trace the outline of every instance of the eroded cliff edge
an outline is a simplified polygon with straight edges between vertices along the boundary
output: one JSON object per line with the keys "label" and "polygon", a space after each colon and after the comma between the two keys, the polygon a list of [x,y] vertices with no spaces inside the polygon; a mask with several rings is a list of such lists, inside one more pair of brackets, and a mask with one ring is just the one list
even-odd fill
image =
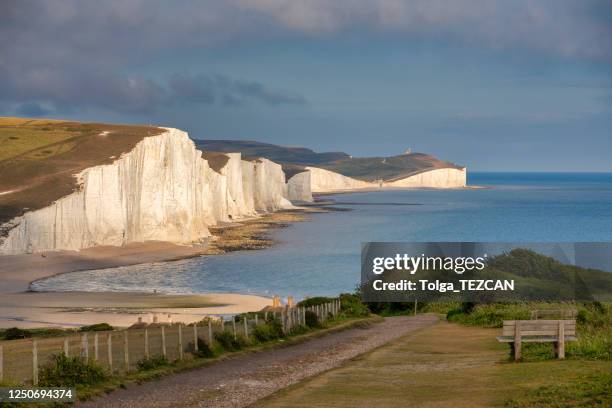
{"label": "eroded cliff edge", "polygon": [[293,207],[289,200],[294,190],[309,191],[309,186],[298,186],[299,180],[293,180],[291,189],[285,182],[285,176],[280,165],[263,158],[243,160],[240,153],[229,153],[223,165],[214,170],[186,133],[177,129],[165,128],[163,133],[143,138],[134,148],[111,163],[87,168],[78,174],[79,184],[78,190],[59,199],[48,206],[16,217],[3,226],[9,232],[0,239],[0,254],[14,254],[58,250],[74,250],[103,245],[119,245],[150,240],[166,241],[180,244],[196,242],[210,236],[209,226],[271,211]]}

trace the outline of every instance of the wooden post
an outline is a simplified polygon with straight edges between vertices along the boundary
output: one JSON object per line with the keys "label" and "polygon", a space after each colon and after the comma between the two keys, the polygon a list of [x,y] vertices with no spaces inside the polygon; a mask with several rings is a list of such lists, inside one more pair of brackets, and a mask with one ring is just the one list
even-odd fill
{"label": "wooden post", "polygon": [[224,324],[225,326],[225,321],[223,317],[221,320],[221,331],[223,332],[225,331]]}
{"label": "wooden post", "polygon": [[232,320],[233,334],[235,340],[237,336],[236,330],[236,327],[235,316],[232,317]]}
{"label": "wooden post", "polygon": [[248,327],[248,319],[246,315],[245,314],[244,321],[244,333],[247,340],[249,338]]}
{"label": "wooden post", "polygon": [[161,331],[162,349],[162,355],[165,357],[167,357],[166,341],[165,332],[165,327],[163,326],[161,326]]}
{"label": "wooden post", "polygon": [[418,303],[417,299],[415,299],[414,306],[414,316],[418,315],[417,314],[417,311]]}
{"label": "wooden post", "polygon": [[268,319],[268,314],[267,310],[264,314],[264,320],[267,321]]}
{"label": "wooden post", "polygon": [[193,329],[194,341],[194,348],[195,352],[198,352],[198,334],[197,323],[194,323]]}
{"label": "wooden post", "polygon": [[258,324],[258,315],[256,312],[255,317],[255,326],[259,325]]}
{"label": "wooden post", "polygon": [[565,357],[565,336],[564,331],[565,327],[565,323],[562,319],[559,322],[558,332],[558,336],[557,355],[559,359],[564,359]]}
{"label": "wooden post", "polygon": [[183,358],[183,350],[182,331],[182,325],[183,324],[179,323],[178,328],[178,345],[179,359],[182,360]]}
{"label": "wooden post", "polygon": [[32,370],[33,378],[32,382],[34,386],[38,386],[38,352],[37,341],[35,338],[32,342]]}
{"label": "wooden post", "polygon": [[95,333],[94,336],[94,361],[96,361],[97,362],[99,358],[99,337],[98,333]]}
{"label": "wooden post", "polygon": [[213,339],[212,328],[212,322],[209,318],[208,323],[208,338],[209,342],[208,346],[212,348]]}
{"label": "wooden post", "polygon": [[144,349],[145,359],[149,359],[150,357],[149,343],[148,328],[145,328],[144,331]]}
{"label": "wooden post", "polygon": [[129,373],[130,368],[129,363],[129,351],[128,334],[128,330],[124,330],[124,355],[125,371]]}
{"label": "wooden post", "polygon": [[4,378],[3,375],[3,345],[0,344],[0,383],[2,382]]}
{"label": "wooden post", "polygon": [[112,333],[108,333],[107,346],[108,360],[109,370],[112,375],[113,369],[113,360],[112,341]]}
{"label": "wooden post", "polygon": [[69,337],[68,337],[64,339],[64,344],[63,349],[64,347],[64,353],[67,358],[69,355]]}
{"label": "wooden post", "polygon": [[89,356],[88,351],[88,338],[87,333],[84,333],[82,336],[82,343],[81,356],[86,360],[88,360]]}
{"label": "wooden post", "polygon": [[515,324],[515,338],[514,355],[515,361],[519,361],[521,358],[521,347],[522,343],[521,336],[521,321],[516,319]]}

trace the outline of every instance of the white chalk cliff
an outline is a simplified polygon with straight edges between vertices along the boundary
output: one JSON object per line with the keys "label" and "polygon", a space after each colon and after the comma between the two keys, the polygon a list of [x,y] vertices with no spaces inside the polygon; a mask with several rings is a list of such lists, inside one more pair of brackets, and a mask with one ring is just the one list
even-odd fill
{"label": "white chalk cliff", "polygon": [[331,192],[336,191],[384,188],[462,188],[466,186],[466,168],[438,168],[425,171],[404,177],[382,182],[371,182],[360,180],[342,175],[338,173],[319,168],[311,167],[305,167],[309,170],[311,179],[311,191],[315,193]]}
{"label": "white chalk cliff", "polygon": [[439,168],[425,171],[406,177],[393,180],[386,180],[382,185],[383,187],[404,188],[464,188],[467,184],[467,173],[466,168],[456,169],[458,168]]}
{"label": "white chalk cliff", "polygon": [[210,236],[208,226],[262,213],[292,207],[287,198],[289,191],[281,166],[266,159],[251,161],[242,160],[240,153],[229,153],[227,163],[217,171],[213,170],[185,132],[175,129],[167,129],[162,134],[145,138],[130,151],[111,164],[92,167],[84,170],[78,176],[80,183],[79,190],[58,200],[48,207],[29,212],[7,223],[13,227],[5,238],[0,238],[0,254],[14,254],[58,250],[74,250],[103,245],[122,245],[132,242],[156,240],[178,243],[191,243]]}

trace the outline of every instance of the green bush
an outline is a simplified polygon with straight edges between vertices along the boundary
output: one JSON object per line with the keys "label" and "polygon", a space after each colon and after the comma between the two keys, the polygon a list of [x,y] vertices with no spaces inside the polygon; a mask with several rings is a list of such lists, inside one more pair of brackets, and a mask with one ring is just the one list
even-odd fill
{"label": "green bush", "polygon": [[370,310],[367,305],[362,302],[360,295],[344,293],[339,296],[341,307],[341,312],[343,316],[350,317],[365,317],[370,315]]}
{"label": "green bush", "polygon": [[194,355],[201,358],[210,358],[214,356],[214,353],[210,347],[205,341],[198,337],[197,341],[198,349],[196,352],[194,345],[191,341],[188,345],[188,351]]}
{"label": "green bush", "polygon": [[310,307],[320,305],[334,301],[336,299],[332,298],[319,296],[320,297],[314,297],[305,299],[297,303],[297,306],[302,307]]}
{"label": "green bush", "polygon": [[28,338],[32,336],[30,332],[16,327],[11,328],[7,329],[4,332],[4,339],[7,340],[11,340]]}
{"label": "green bush", "polygon": [[450,321],[468,325],[493,328],[499,328],[503,326],[503,320],[526,320],[531,318],[531,311],[527,304],[516,303],[496,303],[475,305],[466,301],[459,308],[451,310],[447,314],[447,319]]}
{"label": "green bush", "polygon": [[60,387],[72,387],[78,385],[91,385],[107,379],[108,375],[101,366],[96,363],[85,360],[79,357],[67,357],[64,353],[53,355],[49,362],[41,368],[39,376],[39,382],[41,386]]}
{"label": "green bush", "polygon": [[161,355],[139,360],[137,363],[137,367],[139,371],[151,370],[159,367],[166,366],[170,363],[165,356]]}
{"label": "green bush", "polygon": [[257,340],[261,342],[265,342],[284,337],[281,321],[277,319],[272,319],[263,324],[257,325],[253,330],[253,335]]}
{"label": "green bush", "polygon": [[238,334],[235,338],[233,333],[227,330],[222,332],[218,332],[214,334],[215,339],[221,346],[221,347],[227,351],[236,351],[240,350],[248,345],[247,340],[242,336]]}
{"label": "green bush", "polygon": [[79,329],[81,332],[100,331],[109,331],[114,330],[113,326],[112,326],[107,323],[100,323],[91,325],[87,326],[84,326]]}
{"label": "green bush", "polygon": [[312,328],[318,328],[322,327],[322,326],[318,318],[316,313],[311,311],[306,311],[305,314],[305,322],[307,327]]}

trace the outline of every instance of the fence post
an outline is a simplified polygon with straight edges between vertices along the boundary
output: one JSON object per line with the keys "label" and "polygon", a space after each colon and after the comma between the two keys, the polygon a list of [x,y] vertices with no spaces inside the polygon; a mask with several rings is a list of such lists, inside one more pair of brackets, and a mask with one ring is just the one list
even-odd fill
{"label": "fence post", "polygon": [[237,335],[236,331],[236,327],[235,316],[233,316],[232,319],[232,323],[234,339],[236,339]]}
{"label": "fence post", "polygon": [[3,380],[3,345],[0,344],[0,384]]}
{"label": "fence post", "polygon": [[69,355],[69,337],[68,337],[64,339],[64,353],[67,358]]}
{"label": "fence post", "polygon": [[128,334],[128,330],[124,330],[124,354],[125,372],[129,372],[130,367],[129,366],[129,351]]}
{"label": "fence post", "polygon": [[414,316],[418,315],[417,314],[417,311],[418,303],[417,299],[415,299],[414,306]]}
{"label": "fence post", "polygon": [[212,322],[209,318],[208,323],[208,333],[209,347],[213,348],[212,347],[213,338],[212,331]]}
{"label": "fence post", "polygon": [[268,314],[267,310],[264,314],[264,320],[267,321],[268,319]]}
{"label": "fence post", "polygon": [[99,358],[99,337],[98,333],[95,333],[94,336],[94,361],[96,361],[97,362]]}
{"label": "fence post", "polygon": [[89,356],[88,351],[88,337],[87,333],[84,333],[82,336],[82,343],[81,356],[86,360],[88,360]]}
{"label": "fence post", "polygon": [[244,322],[244,331],[246,339],[250,338],[249,337],[248,328],[248,319],[245,315]]}
{"label": "fence post", "polygon": [[108,360],[109,370],[112,375],[113,369],[113,361],[112,342],[112,333],[108,333],[107,346]]}
{"label": "fence post", "polygon": [[149,359],[150,355],[149,348],[149,341],[148,330],[146,327],[144,330],[144,347],[145,359]]}
{"label": "fence post", "polygon": [[32,342],[32,359],[33,379],[32,381],[34,386],[38,385],[38,352],[37,341],[35,338]]}
{"label": "fence post", "polygon": [[223,317],[221,319],[221,331],[224,332],[225,330],[224,325],[225,327],[225,321]]}
{"label": "fence post", "polygon": [[259,325],[258,324],[258,315],[256,312],[255,317],[255,326]]}
{"label": "fence post", "polygon": [[183,350],[182,331],[182,325],[183,324],[179,323],[178,328],[178,337],[179,359],[182,360],[183,358]]}
{"label": "fence post", "polygon": [[194,323],[193,329],[194,341],[194,348],[195,352],[198,352],[198,334],[197,323]]}
{"label": "fence post", "polygon": [[161,331],[162,349],[162,353],[165,358],[167,355],[166,345],[165,328],[164,326],[161,326]]}

